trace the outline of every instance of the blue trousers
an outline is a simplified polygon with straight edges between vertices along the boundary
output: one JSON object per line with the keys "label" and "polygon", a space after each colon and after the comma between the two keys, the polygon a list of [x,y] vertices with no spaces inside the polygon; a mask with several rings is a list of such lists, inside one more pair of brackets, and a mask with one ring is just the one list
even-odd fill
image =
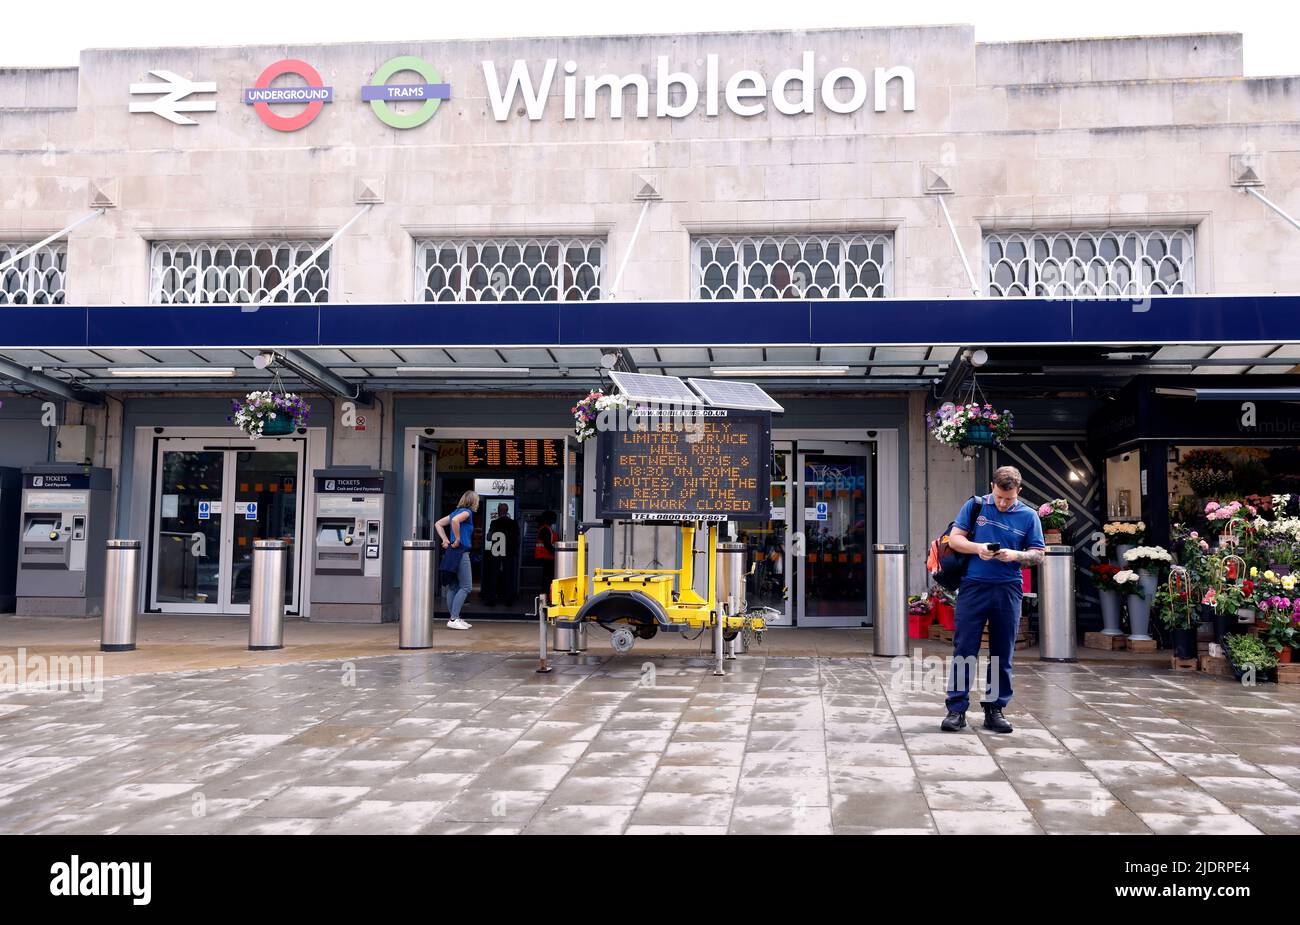
{"label": "blue trousers", "polygon": [[990,660],[986,680],[987,688],[981,702],[983,706],[1005,707],[1012,695],[1011,673],[1014,644],[1020,618],[1023,590],[1018,578],[1015,582],[988,582],[965,580],[960,584],[955,613],[954,658],[946,703],[949,711],[963,713],[968,709],[975,665],[986,623],[988,627]]}
{"label": "blue trousers", "polygon": [[461,558],[456,572],[442,571],[444,593],[452,621],[458,619],[462,608],[472,589],[472,567],[470,555],[466,553]]}

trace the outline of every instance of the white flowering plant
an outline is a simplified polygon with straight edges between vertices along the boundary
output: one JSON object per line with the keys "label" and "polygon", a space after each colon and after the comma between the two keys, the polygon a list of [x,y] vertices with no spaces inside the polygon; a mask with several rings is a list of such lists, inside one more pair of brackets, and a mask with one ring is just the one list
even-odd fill
{"label": "white flowering plant", "polygon": [[1112,580],[1123,589],[1126,586],[1131,584],[1136,585],[1138,581],[1139,577],[1137,573],[1129,568],[1115,573]]}
{"label": "white flowering plant", "polygon": [[625,408],[629,405],[626,396],[619,394],[605,395],[602,390],[594,390],[575,404],[571,410],[574,415],[574,428],[577,439],[582,442],[595,435],[599,416],[602,411]]}
{"label": "white flowering plant", "polygon": [[1131,568],[1139,571],[1158,572],[1162,569],[1170,567],[1173,563],[1173,557],[1165,548],[1157,546],[1137,546],[1125,553],[1124,558],[1125,563]]}
{"label": "white flowering plant", "polygon": [[310,412],[309,407],[304,399],[294,393],[277,393],[267,390],[250,392],[241,400],[233,401],[233,413],[228,419],[252,439],[257,439],[266,433],[287,434],[305,425]]}

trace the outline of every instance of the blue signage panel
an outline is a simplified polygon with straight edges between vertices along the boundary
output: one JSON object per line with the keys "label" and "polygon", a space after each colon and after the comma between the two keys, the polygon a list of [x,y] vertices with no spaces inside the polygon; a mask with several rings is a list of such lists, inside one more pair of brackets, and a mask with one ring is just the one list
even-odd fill
{"label": "blue signage panel", "polygon": [[[368,305],[321,304],[319,341],[320,345],[342,345],[405,346],[454,344],[459,345],[550,345],[559,343],[559,303],[532,302],[528,303],[423,303]],[[590,311],[604,311],[604,304],[591,304]]]}
{"label": "blue signage panel", "polygon": [[309,345],[317,342],[318,306],[309,304],[274,304],[256,307],[231,304],[203,304],[199,305],[99,306],[88,308],[87,346],[108,347],[264,347],[268,345]]}

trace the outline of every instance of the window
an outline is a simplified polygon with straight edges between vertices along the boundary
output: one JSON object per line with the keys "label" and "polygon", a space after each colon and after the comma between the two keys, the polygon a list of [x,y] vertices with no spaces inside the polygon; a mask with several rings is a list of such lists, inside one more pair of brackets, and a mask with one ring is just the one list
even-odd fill
{"label": "window", "polygon": [[1115,297],[1194,293],[1194,235],[1189,229],[1133,229],[1091,231],[998,233],[985,235],[988,294],[996,296],[1108,296]]}
{"label": "window", "polygon": [[600,300],[605,250],[605,240],[592,238],[491,238],[430,240],[417,242],[416,257],[417,300],[427,302],[563,301]]}
{"label": "window", "polygon": [[698,237],[693,244],[693,291],[698,299],[759,299],[810,298],[828,299],[889,297],[893,294],[893,239],[891,234],[857,234],[853,235],[782,235]]}
{"label": "window", "polygon": [[[244,303],[260,301],[279,285],[293,268],[305,261],[322,242],[302,241],[222,241],[182,242],[154,242],[151,255],[150,298],[152,303]],[[328,302],[330,290],[330,251],[326,251],[307,269],[276,295],[274,302]]]}
{"label": "window", "polygon": [[[0,272],[0,304],[64,304],[67,253],[66,242],[47,244]],[[8,242],[0,244],[0,263],[4,263],[30,246],[30,243]]]}

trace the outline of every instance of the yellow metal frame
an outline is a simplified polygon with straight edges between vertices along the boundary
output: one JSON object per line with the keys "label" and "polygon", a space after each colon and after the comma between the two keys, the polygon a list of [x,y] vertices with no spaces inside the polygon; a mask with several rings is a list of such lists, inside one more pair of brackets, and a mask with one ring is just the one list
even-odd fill
{"label": "yellow metal frame", "polygon": [[578,533],[576,576],[553,579],[547,595],[546,619],[551,623],[561,620],[572,621],[591,597],[606,591],[626,592],[654,602],[665,614],[670,624],[683,629],[702,629],[712,627],[721,619],[725,630],[743,630],[747,623],[752,630],[760,632],[765,628],[762,618],[739,615],[722,615],[717,596],[716,562],[718,537],[716,524],[708,524],[708,594],[703,596],[694,591],[694,545],[697,528],[695,524],[685,523],[680,526],[682,561],[677,569],[596,569],[588,575],[586,533]]}

